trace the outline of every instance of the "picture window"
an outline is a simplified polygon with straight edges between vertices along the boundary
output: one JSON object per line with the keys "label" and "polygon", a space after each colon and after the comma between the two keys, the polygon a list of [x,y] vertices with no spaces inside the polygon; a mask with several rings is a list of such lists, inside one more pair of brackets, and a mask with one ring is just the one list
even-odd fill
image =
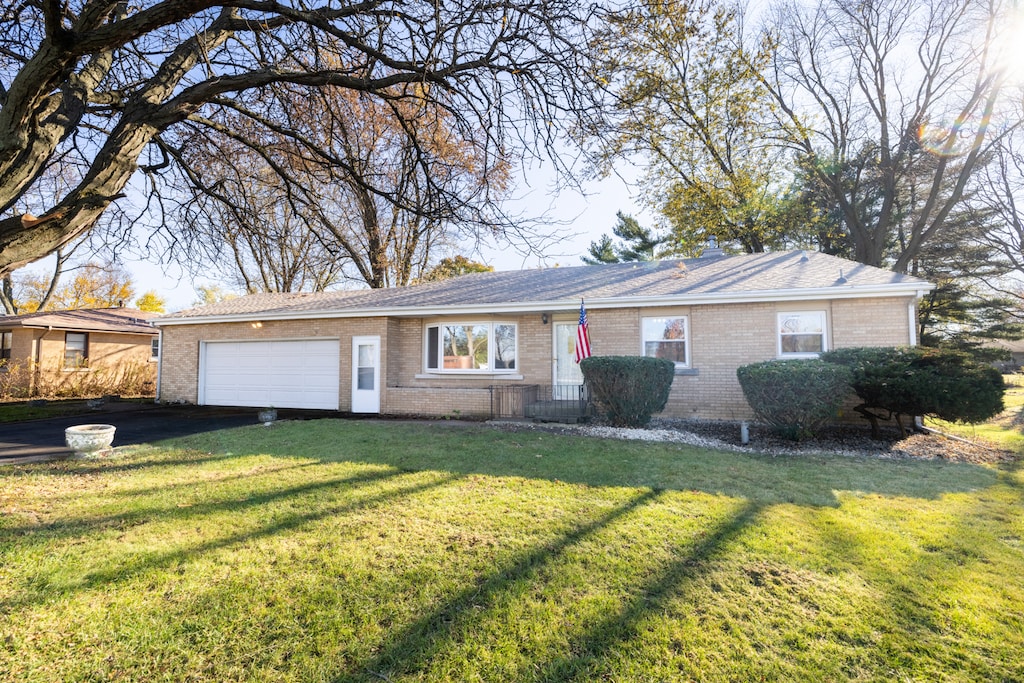
{"label": "picture window", "polygon": [[508,372],[517,369],[517,325],[509,323],[470,322],[455,322],[427,326],[425,338],[425,368],[434,372]]}

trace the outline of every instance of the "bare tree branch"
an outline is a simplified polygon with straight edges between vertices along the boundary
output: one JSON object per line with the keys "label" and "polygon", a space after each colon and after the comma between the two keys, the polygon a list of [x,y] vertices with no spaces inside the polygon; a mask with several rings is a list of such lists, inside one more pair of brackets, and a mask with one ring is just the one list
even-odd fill
{"label": "bare tree branch", "polygon": [[[28,3],[0,15],[0,84],[4,97],[0,112],[0,274],[54,250],[87,231],[127,190],[141,164],[150,172],[151,191],[166,192],[158,181],[162,163],[139,163],[142,156],[163,154],[160,140],[185,135],[184,123],[215,119],[223,98],[248,101],[256,119],[282,123],[272,87],[332,88],[361,93],[378,101],[405,100],[412,91],[455,117],[452,128],[462,134],[484,131],[487,153],[500,159],[518,147],[519,154],[536,154],[538,149],[554,151],[569,116],[586,117],[594,105],[585,52],[586,34],[600,9],[566,0],[527,0],[501,3],[466,0],[450,3],[385,1],[291,6],[256,0],[217,3],[206,0],[165,0],[141,7],[105,0],[73,0],[63,3],[48,0],[43,4]],[[57,165],[77,181],[63,194],[38,193],[37,180]],[[428,131],[408,126],[402,130],[414,148]]]}

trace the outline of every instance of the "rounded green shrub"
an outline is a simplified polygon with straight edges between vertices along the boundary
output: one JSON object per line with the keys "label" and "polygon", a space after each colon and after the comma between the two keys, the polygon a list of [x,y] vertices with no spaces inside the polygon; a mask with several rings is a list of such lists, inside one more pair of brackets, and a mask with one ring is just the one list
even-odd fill
{"label": "rounded green shrub", "polygon": [[643,427],[649,423],[653,414],[664,409],[674,377],[675,369],[674,363],[665,359],[636,356],[592,356],[581,361],[580,366],[594,401],[600,411],[613,426],[624,427]]}
{"label": "rounded green shrub", "polygon": [[746,399],[757,417],[785,437],[795,440],[812,437],[826,424],[835,418],[842,403],[849,394],[851,373],[848,368],[814,359],[768,360],[737,368],[737,376]]}
{"label": "rounded green shrub", "polygon": [[[944,420],[969,423],[982,422],[1002,412],[1004,385],[1002,376],[996,368],[973,359],[965,353],[948,349],[921,347],[861,347],[835,350],[821,355],[823,361],[848,367],[852,372],[851,386],[862,402],[856,409],[870,421],[877,432],[877,419],[887,417],[895,417],[900,427],[899,416],[934,416]],[[876,411],[886,411],[888,416],[879,415]]]}

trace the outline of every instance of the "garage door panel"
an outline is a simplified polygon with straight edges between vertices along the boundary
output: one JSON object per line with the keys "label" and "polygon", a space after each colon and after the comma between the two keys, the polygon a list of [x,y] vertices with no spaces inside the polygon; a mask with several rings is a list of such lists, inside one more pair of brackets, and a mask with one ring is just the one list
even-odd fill
{"label": "garage door panel", "polygon": [[209,405],[326,409],[337,410],[339,393],[339,342],[335,340],[309,340],[287,341],[276,340],[255,342],[208,342],[204,345],[203,396],[202,403]]}

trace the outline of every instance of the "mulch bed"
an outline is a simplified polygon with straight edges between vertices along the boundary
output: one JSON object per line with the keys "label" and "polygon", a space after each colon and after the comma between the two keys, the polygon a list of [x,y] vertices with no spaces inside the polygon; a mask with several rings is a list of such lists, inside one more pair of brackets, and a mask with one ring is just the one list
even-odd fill
{"label": "mulch bed", "polygon": [[[815,438],[794,442],[779,436],[767,427],[751,424],[749,428],[750,442],[747,448],[761,452],[782,454],[823,452],[878,457],[936,459],[977,464],[1014,462],[1019,456],[1014,452],[1001,449],[994,445],[943,434],[933,430],[912,433],[903,438],[895,427],[881,430],[881,439],[871,439],[870,426],[843,425],[825,430]],[[735,423],[711,422],[692,422],[676,427],[735,446],[741,446],[739,425]]]}

